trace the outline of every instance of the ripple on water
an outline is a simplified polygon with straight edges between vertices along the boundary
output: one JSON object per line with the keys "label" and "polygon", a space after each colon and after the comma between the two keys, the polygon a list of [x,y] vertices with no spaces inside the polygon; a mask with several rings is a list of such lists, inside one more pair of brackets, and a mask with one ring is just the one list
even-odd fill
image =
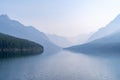
{"label": "ripple on water", "polygon": [[0,80],[116,80],[112,70],[111,69],[111,68],[107,61],[103,59],[92,57],[82,54],[78,54],[70,52],[65,51],[61,51],[63,52],[60,52],[50,56],[40,56],[42,55],[36,56],[23,58],[13,59],[6,60],[0,61]]}

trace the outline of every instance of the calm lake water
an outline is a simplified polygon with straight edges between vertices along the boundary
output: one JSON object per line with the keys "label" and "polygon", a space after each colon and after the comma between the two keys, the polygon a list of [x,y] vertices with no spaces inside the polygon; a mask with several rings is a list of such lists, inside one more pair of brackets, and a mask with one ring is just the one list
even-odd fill
{"label": "calm lake water", "polygon": [[17,58],[5,59],[1,59],[0,62],[0,80],[120,80],[120,61],[119,57],[102,57],[86,55],[81,53],[75,53],[66,51],[63,51],[56,53],[52,55],[47,56],[43,55],[39,55],[26,57]]}

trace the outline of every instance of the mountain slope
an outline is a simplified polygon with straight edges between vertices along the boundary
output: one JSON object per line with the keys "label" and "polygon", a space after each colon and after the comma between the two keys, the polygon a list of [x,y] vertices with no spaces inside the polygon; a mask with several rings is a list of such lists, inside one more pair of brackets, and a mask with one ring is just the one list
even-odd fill
{"label": "mountain slope", "polygon": [[90,42],[91,41],[102,38],[111,34],[118,31],[120,28],[120,16],[119,14],[116,18],[107,25],[104,27],[100,29],[91,36],[88,41]]}
{"label": "mountain slope", "polygon": [[78,52],[91,53],[98,53],[102,52],[100,53],[104,52],[115,53],[119,53],[120,51],[120,15],[116,17],[115,20],[114,20],[106,27],[100,30],[94,34],[91,38],[92,41],[89,42],[82,45],[78,44],[78,45],[67,48],[68,49],[72,51]]}
{"label": "mountain slope", "polygon": [[68,47],[79,44],[83,44],[87,42],[88,38],[93,34],[91,33],[89,34],[83,34],[73,37],[64,37],[56,35],[48,34],[47,35],[47,36],[51,41],[52,42],[61,47],[64,48]]}
{"label": "mountain slope", "polygon": [[82,45],[78,45],[74,46],[68,48],[69,50],[77,52],[92,53],[108,52],[111,53],[119,53],[120,51],[120,32],[118,32],[113,34],[112,34],[103,38],[92,41],[88,43]]}
{"label": "mountain slope", "polygon": [[7,35],[0,33],[0,58],[7,57],[20,56],[24,55],[28,55],[42,53],[43,51],[43,46],[40,45],[34,42],[23,39],[17,38]]}
{"label": "mountain slope", "polygon": [[67,38],[55,35],[49,34],[47,36],[51,41],[52,42],[59,46],[63,48],[71,46],[72,43],[67,39]]}
{"label": "mountain slope", "polygon": [[83,34],[70,38],[69,37],[69,41],[73,44],[72,45],[82,44],[86,43],[88,39],[89,39],[92,34],[93,33],[88,33],[90,34]]}
{"label": "mountain slope", "polygon": [[59,49],[59,47],[58,47],[54,44],[51,42],[50,41],[45,34],[39,31],[33,27],[31,26],[25,26],[17,21],[13,20],[12,20],[6,15],[1,15],[0,18],[0,32],[3,33],[11,35],[17,37],[33,41],[44,46],[46,52],[47,51],[54,51]]}

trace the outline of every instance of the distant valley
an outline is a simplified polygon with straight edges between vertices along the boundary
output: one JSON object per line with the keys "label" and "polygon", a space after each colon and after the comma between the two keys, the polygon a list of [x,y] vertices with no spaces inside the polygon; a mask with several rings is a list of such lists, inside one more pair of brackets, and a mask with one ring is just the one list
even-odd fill
{"label": "distant valley", "polygon": [[[112,52],[116,53],[120,52],[120,30],[119,32],[120,26],[120,15],[119,15],[112,21],[109,24],[102,28],[97,31],[98,32],[87,34],[81,35],[76,37],[68,38],[60,36],[49,34],[48,34],[41,32],[33,27],[34,26],[25,26],[19,22],[15,20],[10,19],[7,15],[1,15],[0,18],[0,31],[1,35],[9,35],[13,37],[17,37],[18,38],[28,40],[26,41],[30,43],[28,44],[35,43],[37,45],[39,45],[44,48],[44,52],[50,55],[49,53],[53,53],[62,50],[62,48],[72,51],[76,52],[89,53],[107,52],[112,53]],[[18,41],[16,44],[19,43]],[[24,41],[23,42],[24,44]],[[2,46],[1,47],[2,49]]]}

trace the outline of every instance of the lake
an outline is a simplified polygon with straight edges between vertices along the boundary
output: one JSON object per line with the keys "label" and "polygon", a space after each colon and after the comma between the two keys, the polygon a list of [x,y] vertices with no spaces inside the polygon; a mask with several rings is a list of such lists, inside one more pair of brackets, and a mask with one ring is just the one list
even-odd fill
{"label": "lake", "polygon": [[87,55],[83,53],[75,53],[67,51],[62,51],[57,53],[56,53],[46,56],[48,55],[44,55],[44,53],[41,55],[30,56],[26,57],[14,58],[4,59],[0,59],[0,80],[119,80],[120,78],[120,58],[118,57],[105,57],[93,56]]}

